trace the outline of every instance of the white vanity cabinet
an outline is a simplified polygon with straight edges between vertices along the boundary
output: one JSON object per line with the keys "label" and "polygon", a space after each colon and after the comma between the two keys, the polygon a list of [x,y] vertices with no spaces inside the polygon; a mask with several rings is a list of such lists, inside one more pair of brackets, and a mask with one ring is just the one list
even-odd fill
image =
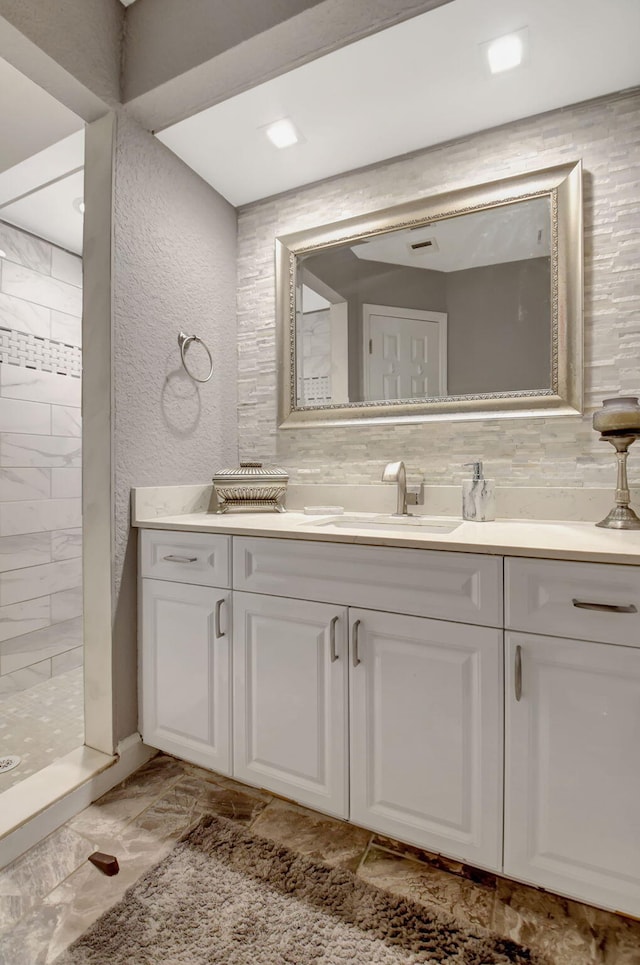
{"label": "white vanity cabinet", "polygon": [[[237,777],[380,832],[496,870],[501,865],[502,782],[502,560],[486,556],[270,539],[234,538],[234,772]],[[350,650],[347,646],[347,611],[350,628]],[[346,774],[350,733],[350,774]],[[496,626],[477,626],[482,620]]]}
{"label": "white vanity cabinet", "polygon": [[141,597],[140,622],[140,733],[149,745],[225,774],[231,774],[230,583],[230,538],[221,535],[151,531],[141,533],[140,553]]}
{"label": "white vanity cabinet", "polygon": [[274,597],[235,591],[233,605],[234,640],[233,645],[234,681],[234,776],[342,818],[348,818],[347,613],[345,608],[329,604]]}
{"label": "white vanity cabinet", "polygon": [[502,852],[502,630],[380,612],[355,609],[351,610],[351,820],[358,824],[435,851],[440,851],[485,868],[500,869]]}
{"label": "white vanity cabinet", "polygon": [[[506,683],[505,838],[504,873],[535,885],[638,916],[640,909],[640,640],[637,627],[640,608],[640,571],[637,567],[519,559],[506,561],[506,622],[517,629],[507,631],[505,642]],[[585,639],[573,639],[557,633],[571,629]],[[540,633],[521,632],[532,626]],[[591,642],[599,637],[607,642]]]}
{"label": "white vanity cabinet", "polygon": [[636,916],[640,915],[640,566],[541,559],[315,540],[147,530],[141,536],[141,731],[147,744],[391,837],[569,896]]}

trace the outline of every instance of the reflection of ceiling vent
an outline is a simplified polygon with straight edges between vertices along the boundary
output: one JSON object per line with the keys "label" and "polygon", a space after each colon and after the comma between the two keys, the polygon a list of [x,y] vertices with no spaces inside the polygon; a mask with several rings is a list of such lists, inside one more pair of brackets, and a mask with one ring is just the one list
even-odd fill
{"label": "reflection of ceiling vent", "polygon": [[421,253],[429,251],[435,252],[439,250],[438,244],[435,238],[431,238],[409,243],[407,247],[410,251],[416,253]]}

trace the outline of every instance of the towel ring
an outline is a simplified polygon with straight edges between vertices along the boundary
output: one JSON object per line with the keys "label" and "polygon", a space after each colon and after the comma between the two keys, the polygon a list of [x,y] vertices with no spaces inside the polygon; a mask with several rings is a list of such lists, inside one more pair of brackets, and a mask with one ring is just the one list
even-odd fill
{"label": "towel ring", "polygon": [[[214,367],[211,352],[203,340],[199,337],[195,335],[187,335],[181,331],[178,336],[178,343],[180,350],[182,363],[188,375],[196,382],[205,383],[211,379]],[[204,378],[196,377],[189,369],[185,357],[185,353],[188,346],[192,342],[198,342],[202,345],[208,356],[210,364],[210,370],[208,375]]]}

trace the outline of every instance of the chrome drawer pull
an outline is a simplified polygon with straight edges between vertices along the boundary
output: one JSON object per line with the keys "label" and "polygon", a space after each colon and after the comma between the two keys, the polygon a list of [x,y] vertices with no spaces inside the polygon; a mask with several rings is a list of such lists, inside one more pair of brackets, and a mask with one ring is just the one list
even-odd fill
{"label": "chrome drawer pull", "polygon": [[332,663],[338,661],[338,655],[336,651],[336,625],[340,617],[336,616],[330,621],[330,659]]}
{"label": "chrome drawer pull", "polygon": [[180,563],[192,563],[197,561],[199,557],[190,557],[175,555],[168,555],[164,557],[163,556],[163,560],[171,562]]}
{"label": "chrome drawer pull", "polygon": [[514,680],[515,698],[518,703],[521,700],[522,694],[522,649],[520,645],[517,645],[515,649],[515,669]]}
{"label": "chrome drawer pull", "polygon": [[572,601],[574,607],[578,608],[604,612],[623,613],[628,613],[632,614],[637,612],[636,606],[632,604],[626,605],[604,604],[578,600],[574,598]]}
{"label": "chrome drawer pull", "polygon": [[352,662],[355,669],[361,662],[358,654],[359,642],[359,627],[361,622],[360,620],[356,620],[353,625],[352,630]]}
{"label": "chrome drawer pull", "polygon": [[215,637],[218,639],[224,637],[225,635],[221,628],[221,610],[223,605],[225,601],[223,597],[216,602],[215,611]]}

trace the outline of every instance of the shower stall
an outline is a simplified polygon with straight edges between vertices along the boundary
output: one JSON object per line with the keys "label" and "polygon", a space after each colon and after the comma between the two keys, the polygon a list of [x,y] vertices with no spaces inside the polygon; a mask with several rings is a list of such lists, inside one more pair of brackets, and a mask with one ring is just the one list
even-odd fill
{"label": "shower stall", "polygon": [[81,371],[82,262],[79,256],[1,219],[5,211],[0,207],[0,793],[84,743],[83,684],[81,462]]}

